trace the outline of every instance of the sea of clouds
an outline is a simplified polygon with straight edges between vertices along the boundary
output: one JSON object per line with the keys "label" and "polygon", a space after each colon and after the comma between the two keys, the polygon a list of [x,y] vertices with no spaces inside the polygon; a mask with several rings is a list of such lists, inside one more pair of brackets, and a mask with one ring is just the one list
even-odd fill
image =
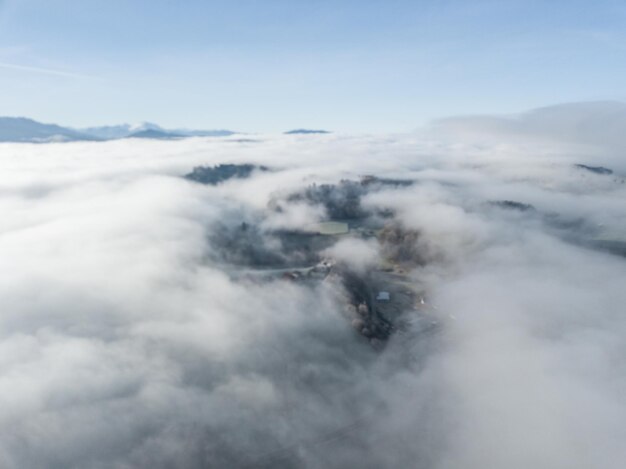
{"label": "sea of clouds", "polygon": [[[626,118],[597,104],[577,107],[578,121],[570,108],[512,118],[468,118],[447,120],[410,135],[260,135],[249,138],[198,138],[175,141],[125,140],[100,143],[0,144],[0,467],[8,469],[49,468],[328,468],[610,468],[623,469],[626,452],[626,259],[588,242],[601,231],[626,235],[626,147],[617,126],[626,126]],[[425,261],[409,275],[427,294],[428,314],[436,328],[425,331],[416,326],[392,336],[385,348],[378,351],[357,335],[338,307],[335,294],[323,285],[309,287],[284,281],[242,282],[219,263],[209,238],[214,227],[257,216],[265,229],[298,226],[323,219],[323,211],[295,201],[278,214],[267,209],[272,198],[316,184],[368,175],[416,180],[413,186],[389,188],[365,196],[365,207],[393,210],[404,227],[420,232],[415,248]],[[216,186],[199,185],[180,177],[196,165],[254,162],[273,169]],[[371,268],[380,254],[376,242],[344,240],[328,253],[361,271]],[[602,175],[574,167],[575,163],[613,168],[613,175]],[[507,200],[533,205],[531,210],[508,209],[492,202]],[[611,125],[592,125],[599,106]]]}

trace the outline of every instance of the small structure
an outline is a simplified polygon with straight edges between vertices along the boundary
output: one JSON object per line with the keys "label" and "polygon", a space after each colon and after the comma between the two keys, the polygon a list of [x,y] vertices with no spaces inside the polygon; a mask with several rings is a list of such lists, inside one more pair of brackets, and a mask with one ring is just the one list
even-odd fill
{"label": "small structure", "polygon": [[290,272],[286,272],[282,274],[282,279],[284,280],[293,281],[297,281],[301,280],[302,276],[301,272],[297,271],[292,271]]}
{"label": "small structure", "polygon": [[325,279],[329,274],[333,266],[333,261],[325,259],[313,267],[309,269],[308,273],[309,277],[316,279]]}
{"label": "small structure", "polygon": [[377,296],[376,299],[378,301],[389,301],[390,299],[390,293],[386,291],[380,291]]}

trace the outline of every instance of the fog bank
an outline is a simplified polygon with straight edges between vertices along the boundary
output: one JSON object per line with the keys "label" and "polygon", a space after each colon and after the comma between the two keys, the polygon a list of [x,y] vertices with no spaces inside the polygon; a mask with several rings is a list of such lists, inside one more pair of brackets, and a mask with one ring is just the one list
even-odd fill
{"label": "fog bank", "polygon": [[[547,468],[622,468],[626,459],[626,316],[626,257],[626,162],[622,135],[597,121],[595,105],[576,109],[591,122],[580,139],[570,132],[572,117],[552,112],[548,127],[544,111],[527,114],[514,124],[481,125],[461,119],[410,135],[257,135],[252,141],[233,138],[196,138],[177,141],[124,141],[35,145],[0,143],[0,255],[3,271],[0,282],[0,464],[4,468],[282,467]],[[335,208],[311,188],[326,184],[358,191],[355,204],[388,231],[376,238],[345,237],[322,248],[325,255],[359,276],[390,258],[401,267],[418,295],[418,315],[404,314],[383,346],[357,335],[342,303],[346,291],[331,280],[309,283],[251,277],[249,262],[295,265],[308,259],[272,233],[316,226]],[[259,164],[270,169],[211,185],[183,179],[196,165]],[[613,129],[626,127],[626,112],[607,113]],[[368,175],[382,179],[366,186],[339,184]],[[576,164],[611,168],[611,175],[592,172]]]}

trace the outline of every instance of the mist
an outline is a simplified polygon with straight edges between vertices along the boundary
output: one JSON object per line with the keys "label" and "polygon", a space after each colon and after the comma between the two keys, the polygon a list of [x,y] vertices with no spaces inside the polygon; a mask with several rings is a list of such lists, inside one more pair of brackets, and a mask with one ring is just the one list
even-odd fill
{"label": "mist", "polygon": [[[313,468],[342,467],[483,468],[622,468],[626,459],[626,316],[626,257],[626,164],[623,134],[626,112],[611,112],[611,131],[599,123],[577,133],[568,112],[550,112],[550,126],[542,110],[520,116],[452,119],[408,135],[256,135],[252,138],[194,138],[172,141],[129,140],[54,144],[0,144],[0,257],[4,271],[0,279],[0,463],[3,468],[165,468],[232,467]],[[398,266],[419,295],[416,313],[402,312],[388,336],[358,333],[364,322],[350,305],[350,284],[340,278],[360,277],[386,261]],[[382,232],[376,237],[324,237],[314,252],[292,244],[290,230],[314,231],[326,219],[362,217]],[[348,275],[317,282],[295,282],[265,273],[309,264],[318,251]],[[185,178],[195,167],[245,163],[267,168],[209,185]],[[596,121],[598,103],[575,106],[581,122]],[[327,198],[325,186],[332,186],[338,199]],[[609,174],[587,168],[610,168]]]}

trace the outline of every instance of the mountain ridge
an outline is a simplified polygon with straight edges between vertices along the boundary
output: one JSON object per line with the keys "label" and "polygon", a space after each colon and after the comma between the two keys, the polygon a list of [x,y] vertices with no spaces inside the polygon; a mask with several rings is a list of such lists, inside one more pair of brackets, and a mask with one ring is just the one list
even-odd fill
{"label": "mountain ridge", "polygon": [[150,138],[159,139],[197,137],[220,137],[233,135],[238,132],[223,129],[215,130],[175,129],[166,129],[154,123],[146,122],[137,125],[125,124],[76,128],[61,126],[57,124],[43,123],[27,117],[0,117],[0,142],[31,143],[38,143],[84,141],[106,141],[133,137],[138,138]]}

